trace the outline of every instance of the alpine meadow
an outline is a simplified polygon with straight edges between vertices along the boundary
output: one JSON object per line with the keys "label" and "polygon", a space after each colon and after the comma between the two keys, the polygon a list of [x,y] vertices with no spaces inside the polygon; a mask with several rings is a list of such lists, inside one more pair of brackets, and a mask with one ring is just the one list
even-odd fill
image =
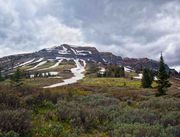
{"label": "alpine meadow", "polygon": [[104,0],[40,0],[0,0],[0,137],[180,137],[180,37],[180,0]]}

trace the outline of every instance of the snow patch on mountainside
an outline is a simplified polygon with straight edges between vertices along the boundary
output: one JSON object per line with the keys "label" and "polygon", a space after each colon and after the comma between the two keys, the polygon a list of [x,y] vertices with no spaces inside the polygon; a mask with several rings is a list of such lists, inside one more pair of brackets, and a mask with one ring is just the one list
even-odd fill
{"label": "snow patch on mountainside", "polygon": [[[137,74],[139,75],[132,78],[137,79],[141,80],[143,78],[143,74]],[[159,79],[155,76],[154,79],[156,81]]]}
{"label": "snow patch on mountainside", "polygon": [[62,59],[60,60],[58,60],[58,62],[51,66],[47,68],[41,69],[39,70],[46,70],[55,68],[59,66],[59,64],[64,60]]}
{"label": "snow patch on mountainside", "polygon": [[28,69],[29,70],[33,70],[40,66],[41,66],[47,63],[47,61],[43,61],[41,62],[32,68]]}
{"label": "snow patch on mountainside", "polygon": [[50,69],[58,67],[59,65],[63,60],[62,59],[57,62],[57,63],[50,67],[48,68]]}
{"label": "snow patch on mountainside", "polygon": [[79,55],[84,56],[91,54],[92,54],[92,52],[88,50],[76,50],[72,48],[71,49],[75,55]]}
{"label": "snow patch on mountainside", "polygon": [[125,72],[134,72],[134,70],[133,70],[128,67],[124,67]]}
{"label": "snow patch on mountainside", "polygon": [[33,59],[28,61],[14,67],[15,68],[27,65],[31,63],[35,60],[35,58]]}
{"label": "snow patch on mountainside", "polygon": [[143,74],[137,74],[139,75],[132,78],[139,79],[141,80],[143,76]]}
{"label": "snow patch on mountainside", "polygon": [[32,63],[37,63],[41,62],[44,58],[41,58],[36,61]]}
{"label": "snow patch on mountainside", "polygon": [[80,55],[85,56],[91,54],[92,54],[92,52],[87,50],[76,50],[76,55]]}
{"label": "snow patch on mountainside", "polygon": [[77,59],[75,60],[74,61],[76,65],[76,67],[71,69],[71,71],[74,75],[74,76],[68,79],[65,79],[64,82],[59,83],[44,87],[45,88],[52,88],[61,86],[75,83],[79,80],[83,79],[85,75],[83,73],[85,70],[86,62],[84,60],[80,60],[84,63],[83,64],[82,66],[80,62],[78,61],[81,61]]}
{"label": "snow patch on mountainside", "polygon": [[58,51],[59,54],[70,54],[70,53],[66,47],[62,46],[63,49]]}

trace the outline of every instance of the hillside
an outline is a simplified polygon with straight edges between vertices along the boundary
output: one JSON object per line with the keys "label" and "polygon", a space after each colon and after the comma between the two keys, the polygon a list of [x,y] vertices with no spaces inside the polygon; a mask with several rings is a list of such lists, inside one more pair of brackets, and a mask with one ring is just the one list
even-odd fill
{"label": "hillside", "polygon": [[[146,67],[152,70],[157,70],[158,68],[158,62],[154,60],[146,58],[123,58],[119,56],[117,56],[109,52],[99,52],[96,48],[92,47],[83,47],[71,46],[66,44],[62,44],[64,45],[53,47],[54,48],[43,49],[39,51],[33,53],[16,55],[9,56],[1,58],[0,59],[0,65],[2,69],[7,70],[12,69],[15,67],[20,66],[24,66],[28,64],[31,64],[36,63],[42,61],[52,60],[56,61],[60,58],[69,59],[82,59],[82,60],[94,62],[102,64],[116,64],[121,65],[126,67],[126,66],[130,67],[135,70],[139,70],[145,67]],[[168,65],[167,68],[168,70]]]}

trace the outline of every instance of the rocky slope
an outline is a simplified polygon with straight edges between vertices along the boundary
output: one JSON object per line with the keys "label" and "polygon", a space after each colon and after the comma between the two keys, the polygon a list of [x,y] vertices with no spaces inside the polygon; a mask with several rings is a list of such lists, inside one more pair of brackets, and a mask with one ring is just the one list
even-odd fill
{"label": "rocky slope", "polygon": [[52,60],[56,60],[60,58],[71,59],[81,59],[86,61],[86,62],[90,61],[95,62],[99,64],[105,65],[108,64],[115,64],[120,65],[127,66],[135,70],[138,70],[144,67],[154,70],[158,70],[158,63],[157,61],[146,58],[139,58],[141,59],[133,58],[123,58],[119,56],[117,56],[109,52],[99,52],[96,48],[92,47],[76,47],[65,44],[62,44],[64,45],[53,47],[54,48],[43,49],[39,51],[33,53],[16,55],[8,56],[1,58],[0,59],[0,68],[6,70],[11,69],[18,66],[21,66],[32,63],[37,63],[41,61]]}

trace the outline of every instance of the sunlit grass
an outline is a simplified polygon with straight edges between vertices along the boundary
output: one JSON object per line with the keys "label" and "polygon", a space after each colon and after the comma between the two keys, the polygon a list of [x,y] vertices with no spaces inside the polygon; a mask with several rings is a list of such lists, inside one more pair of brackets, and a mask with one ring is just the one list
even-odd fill
{"label": "sunlit grass", "polygon": [[43,65],[38,67],[37,69],[45,69],[50,67],[54,65],[56,62],[48,62],[44,64]]}
{"label": "sunlit grass", "polygon": [[80,84],[94,86],[101,86],[105,87],[103,86],[112,87],[112,86],[119,87],[135,87],[140,88],[141,86],[141,82],[136,80],[132,80],[124,78],[92,78],[88,77],[90,78],[86,78],[81,81]]}
{"label": "sunlit grass", "polygon": [[31,86],[35,86],[40,87],[46,86],[60,82],[62,82],[62,79],[56,78],[33,78],[31,79],[24,79],[24,84]]}

